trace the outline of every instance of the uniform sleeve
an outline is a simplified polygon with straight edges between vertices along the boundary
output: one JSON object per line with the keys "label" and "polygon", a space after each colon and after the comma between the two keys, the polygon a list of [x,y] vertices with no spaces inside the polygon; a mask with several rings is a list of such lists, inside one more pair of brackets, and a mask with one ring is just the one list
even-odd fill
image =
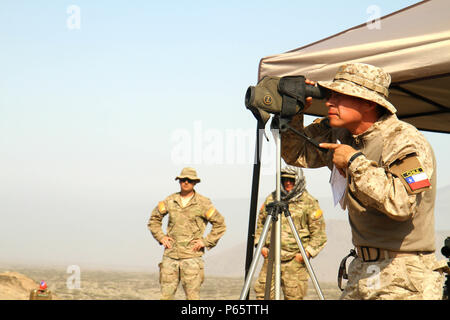
{"label": "uniform sleeve", "polygon": [[153,210],[147,226],[150,231],[155,239],[156,239],[160,244],[162,239],[165,235],[162,229],[162,221],[165,215],[168,213],[167,208],[167,201],[161,201]]}
{"label": "uniform sleeve", "polygon": [[208,235],[203,239],[206,247],[208,249],[215,247],[220,239],[226,231],[226,226],[224,218],[211,203],[207,207],[205,215],[206,220],[212,224],[212,228]]}
{"label": "uniform sleeve", "polygon": [[308,219],[307,221],[310,234],[310,238],[308,244],[305,249],[311,256],[311,257],[315,257],[324,247],[327,241],[326,233],[325,228],[325,222],[322,211],[317,200],[313,198],[313,205],[308,213]]}
{"label": "uniform sleeve", "polygon": [[[362,156],[358,156],[351,164],[347,171],[350,177],[349,186],[349,191],[357,195],[358,199],[363,205],[372,207],[382,212],[392,219],[399,221],[405,221],[412,217],[417,210],[418,192],[412,192],[405,187],[405,182],[402,177],[394,174],[386,168],[380,167],[374,162]],[[429,149],[425,144],[419,145],[409,152],[408,157],[415,157],[428,180],[433,174],[435,165]],[[417,169],[411,166],[411,170]],[[408,152],[403,150],[404,154]],[[427,190],[425,187],[422,191]],[[395,161],[393,166],[395,168]]]}
{"label": "uniform sleeve", "polygon": [[[295,166],[307,168],[317,168],[327,166],[332,156],[331,151],[323,152],[318,149],[305,139],[289,129],[281,134],[281,154],[286,163]],[[319,143],[326,142],[335,142],[331,128],[328,125],[328,121],[325,119],[318,119],[304,129],[303,122],[303,114],[298,114],[293,117],[289,125],[293,128],[303,133],[314,140]]]}
{"label": "uniform sleeve", "polygon": [[[266,222],[267,214],[266,206],[269,202],[269,198],[266,198],[265,202],[264,202],[259,211],[258,216],[256,228],[254,241],[254,245],[257,246],[261,236],[265,222]],[[266,239],[266,244],[264,245],[268,246],[270,241],[269,239]]]}
{"label": "uniform sleeve", "polygon": [[386,172],[384,168],[378,167],[376,163],[362,156],[360,156],[353,161],[347,171],[350,175],[349,184],[349,190],[352,194],[357,195],[358,200],[366,207],[373,207],[382,212],[391,218],[398,221],[404,221],[410,218],[414,212],[416,199],[416,195],[409,195],[399,179],[394,177],[390,173]]}

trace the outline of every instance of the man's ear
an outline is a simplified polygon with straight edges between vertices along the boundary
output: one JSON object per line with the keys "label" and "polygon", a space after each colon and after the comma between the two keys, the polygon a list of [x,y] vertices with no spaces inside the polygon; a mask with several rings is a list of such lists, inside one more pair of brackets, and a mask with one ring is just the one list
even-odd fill
{"label": "man's ear", "polygon": [[365,101],[365,112],[366,114],[377,115],[377,119],[378,117],[378,104],[372,101],[366,100]]}

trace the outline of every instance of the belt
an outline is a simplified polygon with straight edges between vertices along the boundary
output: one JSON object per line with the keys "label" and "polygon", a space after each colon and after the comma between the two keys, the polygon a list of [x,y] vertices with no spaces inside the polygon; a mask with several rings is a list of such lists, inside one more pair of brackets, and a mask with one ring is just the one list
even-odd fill
{"label": "belt", "polygon": [[373,262],[382,260],[387,259],[392,259],[398,257],[418,255],[425,254],[430,254],[434,252],[430,251],[421,251],[401,252],[388,250],[384,249],[361,246],[356,246],[356,250],[357,256],[361,258],[365,262]]}

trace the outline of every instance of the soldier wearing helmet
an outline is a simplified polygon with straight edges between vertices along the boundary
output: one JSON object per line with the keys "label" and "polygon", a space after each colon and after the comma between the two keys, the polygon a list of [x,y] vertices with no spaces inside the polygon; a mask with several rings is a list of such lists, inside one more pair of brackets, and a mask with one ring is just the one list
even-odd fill
{"label": "soldier wearing helmet", "polygon": [[[202,258],[205,248],[210,249],[214,247],[226,231],[226,226],[223,217],[213,205],[209,199],[196,192],[194,188],[200,181],[194,168],[183,168],[180,175],[175,178],[180,183],[180,191],[169,196],[155,207],[148,222],[148,227],[154,237],[164,248],[163,260],[159,265],[160,270],[161,300],[173,299],[180,281],[185,292],[187,300],[200,300],[200,288],[204,279],[204,263]],[[168,217],[167,235],[162,231],[162,219],[167,215]],[[210,233],[205,237],[204,232],[208,223],[213,224]]]}
{"label": "soldier wearing helmet", "polygon": [[[325,245],[327,240],[325,230],[325,222],[318,201],[307,192],[305,178],[301,168],[291,166],[287,166],[281,170],[281,201],[287,202],[291,216],[308,257],[315,257]],[[306,295],[307,289],[308,273],[297,243],[288,222],[286,218],[282,216],[281,253],[281,285],[285,300],[301,300]],[[266,242],[261,252],[264,258],[264,262],[258,278],[254,286],[255,293],[258,300],[264,299],[267,273],[268,258],[270,243],[270,237],[267,237]],[[275,191],[268,196],[259,212],[257,228],[255,235],[255,244],[258,244],[265,221],[268,215],[266,208],[267,205],[275,200]],[[271,286],[271,300],[274,296],[274,282],[272,279]]]}

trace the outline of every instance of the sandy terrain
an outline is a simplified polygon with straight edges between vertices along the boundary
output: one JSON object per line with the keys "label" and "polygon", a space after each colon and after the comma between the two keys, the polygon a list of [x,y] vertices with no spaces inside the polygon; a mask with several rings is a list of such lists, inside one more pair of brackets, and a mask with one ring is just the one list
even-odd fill
{"label": "sandy terrain", "polygon": [[[159,300],[159,290],[158,275],[154,273],[107,271],[82,271],[81,276],[81,282],[80,289],[68,289],[66,283],[69,276],[64,269],[34,268],[14,267],[14,273],[6,273],[10,269],[0,266],[0,299],[4,300],[9,299],[19,300],[28,299],[30,290],[37,287],[40,280],[45,280],[56,299],[72,300]],[[202,300],[238,300],[244,283],[243,278],[233,277],[207,277],[202,287],[201,296]],[[339,290],[335,284],[321,283],[321,288],[326,299],[337,299],[339,295]],[[306,300],[319,299],[311,282]],[[181,300],[185,299],[183,290],[180,285],[175,298]],[[255,298],[251,292],[250,299]]]}

